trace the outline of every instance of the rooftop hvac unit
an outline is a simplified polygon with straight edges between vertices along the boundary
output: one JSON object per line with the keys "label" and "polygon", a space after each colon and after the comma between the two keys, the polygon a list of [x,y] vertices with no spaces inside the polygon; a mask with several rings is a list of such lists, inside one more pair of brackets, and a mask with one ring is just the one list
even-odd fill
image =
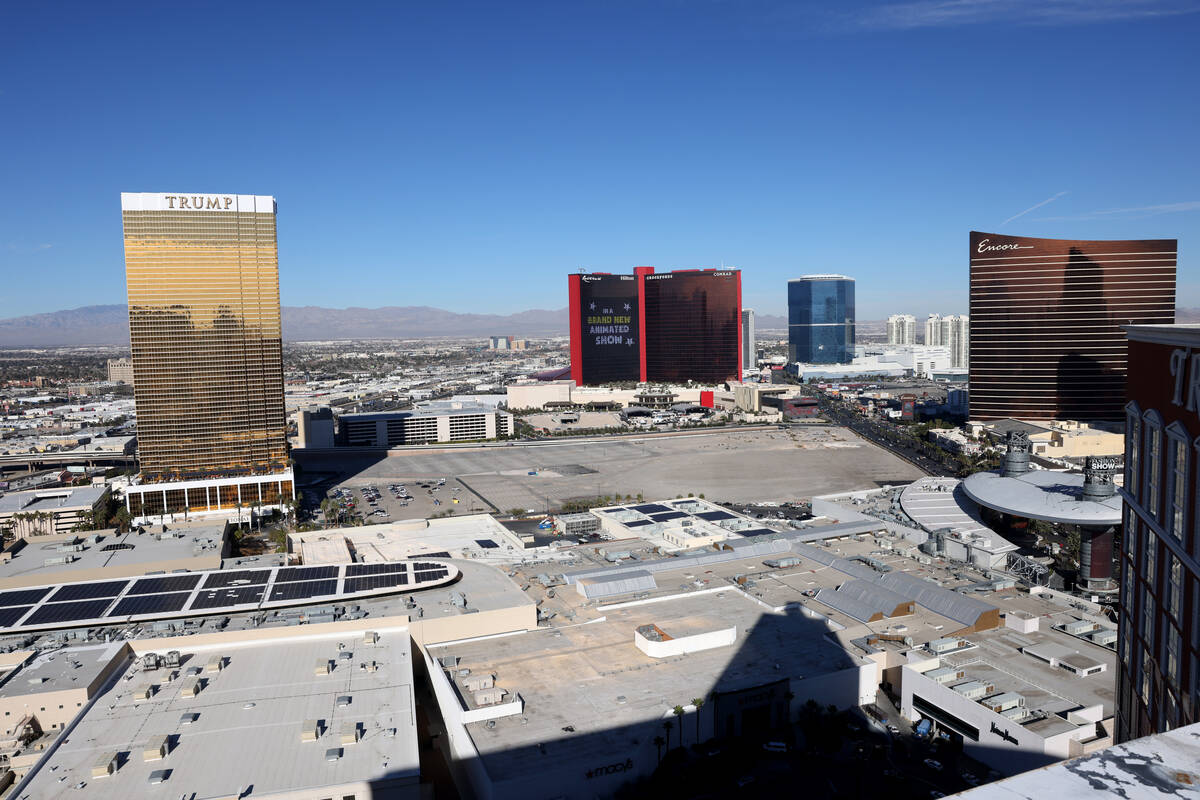
{"label": "rooftop hvac unit", "polygon": [[314,671],[314,675],[318,676],[323,675],[328,675],[331,671],[331,660],[326,658],[327,659],[318,659],[315,664]]}
{"label": "rooftop hvac unit", "polygon": [[378,642],[379,638],[379,634],[374,631],[367,631],[363,637],[363,644],[372,645]]}
{"label": "rooftop hvac unit", "polygon": [[150,762],[164,759],[169,751],[169,739],[167,735],[157,735],[149,739],[143,749],[143,762]]}
{"label": "rooftop hvac unit", "polygon": [[302,722],[300,737],[301,742],[307,742],[316,741],[319,737],[320,731],[318,721],[309,719]]}
{"label": "rooftop hvac unit", "polygon": [[220,672],[223,668],[224,664],[224,657],[221,655],[213,655],[208,661],[206,665],[205,672],[211,674]]}
{"label": "rooftop hvac unit", "polygon": [[357,743],[360,739],[360,735],[361,728],[357,722],[347,722],[342,726],[340,741],[342,745],[352,745]]}
{"label": "rooftop hvac unit", "polygon": [[179,650],[172,650],[167,652],[164,662],[164,666],[168,668],[175,668],[180,666],[181,660],[181,656]]}
{"label": "rooftop hvac unit", "polygon": [[327,762],[335,762],[342,757],[343,749],[339,747],[327,749],[325,756]]}
{"label": "rooftop hvac unit", "polygon": [[94,762],[91,769],[91,775],[93,779],[102,778],[112,775],[118,769],[118,754],[114,751],[102,753]]}

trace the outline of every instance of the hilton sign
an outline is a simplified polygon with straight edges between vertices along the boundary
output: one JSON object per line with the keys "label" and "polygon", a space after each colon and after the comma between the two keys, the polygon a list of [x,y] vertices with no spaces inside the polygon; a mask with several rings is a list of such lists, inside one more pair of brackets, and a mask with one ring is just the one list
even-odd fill
{"label": "hilton sign", "polygon": [[183,196],[165,195],[164,198],[167,202],[170,209],[214,210],[229,210],[233,202],[233,196]]}

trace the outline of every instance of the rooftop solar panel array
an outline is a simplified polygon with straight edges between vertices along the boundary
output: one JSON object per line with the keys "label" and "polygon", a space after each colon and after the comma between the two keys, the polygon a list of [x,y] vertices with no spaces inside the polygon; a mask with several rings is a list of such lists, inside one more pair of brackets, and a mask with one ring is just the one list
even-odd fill
{"label": "rooftop solar panel array", "polygon": [[280,584],[276,583],[272,588],[270,600],[274,601],[281,600],[294,600],[326,595],[332,595],[337,593],[337,579],[312,581],[292,582]]}
{"label": "rooftop solar panel array", "polygon": [[650,503],[631,507],[635,510],[644,514],[652,514],[672,511],[669,507],[659,504]]}
{"label": "rooftop solar panel array", "polygon": [[99,598],[113,598],[122,592],[128,584],[127,580],[93,583],[84,583],[66,584],[59,587],[49,599],[52,602],[80,600]]}
{"label": "rooftop solar panel array", "polygon": [[156,593],[192,591],[203,576],[198,573],[137,579],[127,593],[129,595],[158,594]]}
{"label": "rooftop solar panel array", "polygon": [[282,568],[277,571],[274,583],[276,584],[303,581],[329,579],[336,579],[339,567],[335,566],[303,566]]}
{"label": "rooftop solar panel array", "polygon": [[29,611],[30,606],[13,606],[0,608],[0,627],[9,627],[15,624],[25,613]]}
{"label": "rooftop solar panel array", "polygon": [[663,522],[673,519],[684,518],[690,515],[683,512],[677,511],[669,511],[671,512],[651,514],[650,517],[656,522]]}
{"label": "rooftop solar panel array", "polygon": [[52,587],[41,587],[32,589],[23,589],[8,591],[0,593],[0,607],[23,605],[30,605],[40,600],[51,591]]}
{"label": "rooftop solar panel array", "polygon": [[242,605],[261,602],[265,589],[265,585],[255,585],[251,586],[237,586],[221,588],[211,591],[201,591],[192,602],[190,608],[195,609]]}
{"label": "rooftop solar panel array", "polygon": [[101,617],[112,602],[112,598],[104,598],[69,602],[49,603],[37,608],[25,624],[49,624],[81,620],[95,619]]}
{"label": "rooftop solar panel array", "polygon": [[346,567],[346,578],[406,571],[408,562],[390,562],[388,563],[366,564],[351,564]]}
{"label": "rooftop solar panel array", "polygon": [[381,574],[345,579],[345,592],[350,593],[399,586],[404,586],[408,584],[408,577],[406,573],[394,573],[390,574]]}
{"label": "rooftop solar panel array", "polygon": [[187,591],[149,595],[132,595],[122,598],[106,616],[113,617],[175,612],[183,609],[192,593]]}
{"label": "rooftop solar panel array", "polygon": [[325,565],[151,575],[118,580],[71,583],[0,592],[0,628],[73,627],[72,623],[92,624],[96,621],[124,621],[131,618],[151,619],[158,616],[217,613],[221,610],[270,603],[301,604],[309,598],[326,598],[372,591],[418,589],[443,581],[454,572],[454,567],[428,559],[441,555],[426,553],[414,560],[373,564]]}
{"label": "rooftop solar panel array", "polygon": [[695,516],[708,521],[714,521],[734,518],[734,515],[724,511],[709,511],[707,512],[701,512],[694,515]]}
{"label": "rooftop solar panel array", "polygon": [[270,576],[270,570],[238,570],[214,572],[208,573],[202,588],[209,589],[235,585],[250,585],[265,584]]}

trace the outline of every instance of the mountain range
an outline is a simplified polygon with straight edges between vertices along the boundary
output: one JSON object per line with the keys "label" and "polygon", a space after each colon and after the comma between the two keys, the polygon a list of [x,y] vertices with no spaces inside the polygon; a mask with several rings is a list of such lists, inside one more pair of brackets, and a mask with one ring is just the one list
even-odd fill
{"label": "mountain range", "polygon": [[[508,315],[462,314],[425,306],[333,309],[313,306],[295,307],[283,306],[282,311],[283,336],[286,341],[476,337],[503,335],[525,337],[566,335],[568,331],[568,309],[528,310]],[[0,320],[0,347],[103,346],[127,346],[129,342],[127,306],[121,304],[91,306]],[[756,319],[757,329],[785,329],[787,321],[782,316],[760,315]]]}
{"label": "mountain range", "polygon": [[[342,340],[355,339],[470,338],[503,335],[522,337],[565,336],[568,331],[568,309],[528,310],[508,315],[462,314],[425,306],[333,309],[314,306],[294,307],[285,306],[281,309],[284,341]],[[127,307],[121,304],[91,306],[0,320],[0,348],[71,346],[128,346],[129,340]],[[784,331],[787,327],[787,317],[757,313],[755,322],[757,331]],[[883,321],[858,320],[859,334],[882,334],[885,326]],[[1200,309],[1180,308],[1175,311],[1177,323],[1200,322]]]}

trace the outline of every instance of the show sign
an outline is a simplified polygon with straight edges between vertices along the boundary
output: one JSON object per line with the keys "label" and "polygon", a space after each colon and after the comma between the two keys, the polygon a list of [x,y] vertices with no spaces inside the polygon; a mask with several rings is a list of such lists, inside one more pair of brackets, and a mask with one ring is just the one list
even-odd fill
{"label": "show sign", "polygon": [[640,376],[640,331],[637,281],[631,276],[585,276],[600,279],[581,282],[580,293],[580,336],[584,382],[590,384],[611,381],[638,380]]}

